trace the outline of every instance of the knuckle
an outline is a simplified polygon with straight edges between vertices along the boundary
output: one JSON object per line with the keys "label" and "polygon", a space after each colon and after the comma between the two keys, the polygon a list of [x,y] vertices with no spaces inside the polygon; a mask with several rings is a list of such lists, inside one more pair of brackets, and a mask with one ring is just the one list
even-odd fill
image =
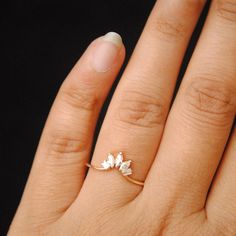
{"label": "knuckle", "polygon": [[185,32],[184,26],[180,23],[173,20],[168,20],[164,18],[160,17],[158,17],[152,21],[149,28],[152,33],[153,31],[155,35],[156,34],[169,40],[174,40],[180,38],[181,38],[184,36]]}
{"label": "knuckle", "polygon": [[73,108],[81,110],[94,111],[99,103],[99,99],[94,91],[94,89],[88,88],[84,89],[81,87],[77,87],[68,85],[66,86],[62,86],[60,93],[60,99],[66,104],[72,107]]}
{"label": "knuckle", "polygon": [[50,134],[46,141],[47,143],[47,148],[46,152],[48,156],[59,158],[66,155],[69,156],[74,154],[76,155],[79,153],[86,151],[87,149],[88,142],[86,137],[76,137],[72,137],[72,135],[66,134],[65,135],[63,131],[58,131],[51,134]]}
{"label": "knuckle", "polygon": [[236,100],[235,91],[233,87],[223,81],[222,82],[214,80],[204,78],[194,78],[187,88],[185,95],[185,102],[187,105],[189,111],[196,116],[202,121],[211,123],[215,125],[219,125],[221,126],[228,125],[230,121],[236,110]]}
{"label": "knuckle", "polygon": [[[182,16],[182,18],[191,17],[194,15],[198,15],[202,8],[205,1],[203,0],[182,0],[181,3],[175,3],[171,4],[171,12],[169,15],[165,14],[166,15],[161,15],[160,16],[158,6],[156,10],[153,17],[151,17],[148,25],[147,25],[152,33],[153,32],[155,36],[159,36],[171,41],[176,40],[177,40],[184,37],[189,30],[188,29],[188,24],[180,18],[177,21],[175,16]],[[174,17],[171,16],[173,15]]]}
{"label": "knuckle", "polygon": [[236,1],[234,0],[217,0],[216,3],[216,10],[217,14],[225,19],[235,22],[236,20]]}
{"label": "knuckle", "polygon": [[164,124],[166,115],[166,109],[164,105],[163,98],[160,96],[152,96],[144,94],[141,92],[132,90],[134,91],[125,91],[118,106],[118,110],[117,114],[118,120],[126,124],[131,125],[150,128]]}

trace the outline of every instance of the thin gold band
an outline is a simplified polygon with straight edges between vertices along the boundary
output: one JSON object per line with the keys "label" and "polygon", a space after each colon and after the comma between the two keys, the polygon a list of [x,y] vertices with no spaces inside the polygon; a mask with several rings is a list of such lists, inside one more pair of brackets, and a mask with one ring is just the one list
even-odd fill
{"label": "thin gold band", "polygon": [[115,168],[119,168],[119,170],[123,176],[124,177],[130,182],[137,185],[142,186],[144,186],[144,182],[139,181],[132,178],[130,176],[132,173],[132,171],[130,167],[131,161],[132,160],[124,161],[123,160],[123,153],[121,152],[119,152],[116,158],[117,159],[115,159],[113,154],[109,153],[108,156],[107,160],[103,161],[103,162],[100,167],[92,165],[88,163],[86,163],[86,166],[93,169],[100,171],[106,171]]}

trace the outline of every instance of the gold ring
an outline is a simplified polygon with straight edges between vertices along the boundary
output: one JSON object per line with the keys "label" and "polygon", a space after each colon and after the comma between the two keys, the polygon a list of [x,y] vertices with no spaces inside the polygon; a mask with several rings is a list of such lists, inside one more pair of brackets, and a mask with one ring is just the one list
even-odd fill
{"label": "gold ring", "polygon": [[86,165],[87,167],[92,168],[96,170],[103,171],[105,171],[113,169],[117,169],[128,181],[137,185],[144,186],[144,182],[139,181],[134,179],[129,176],[132,175],[131,162],[133,161],[129,160],[124,161],[123,153],[121,152],[119,152],[115,158],[113,154],[111,153],[108,154],[107,159],[103,161],[99,167],[91,165],[92,164],[86,163]]}

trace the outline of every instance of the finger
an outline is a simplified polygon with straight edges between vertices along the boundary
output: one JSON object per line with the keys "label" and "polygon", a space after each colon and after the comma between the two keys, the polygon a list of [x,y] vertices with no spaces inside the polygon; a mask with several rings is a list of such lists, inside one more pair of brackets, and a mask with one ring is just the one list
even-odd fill
{"label": "finger", "polygon": [[25,206],[21,208],[29,210],[30,214],[34,213],[44,217],[44,221],[48,221],[49,215],[51,221],[66,210],[76,197],[80,189],[84,179],[86,169],[85,164],[88,161],[94,130],[100,109],[115,78],[120,68],[124,58],[124,47],[121,39],[119,35],[114,33],[110,33],[105,36],[99,38],[92,43],[88,48],[85,53],[72,70],[63,84],[58,94],[51,111],[42,135],[32,170],[24,195],[21,205]]}
{"label": "finger", "polygon": [[[235,41],[236,33],[235,15],[232,13],[235,8],[234,1],[219,1],[215,0],[212,4],[204,29],[194,53],[171,111],[169,115],[162,141],[155,161],[148,180],[150,186],[155,186],[155,194],[158,194],[157,204],[159,204],[163,196],[169,196],[171,201],[175,207],[184,207],[188,211],[196,212],[203,209],[209,187],[221,157],[230,132],[236,109],[236,45]],[[163,190],[163,186],[170,186],[167,188]]]}
{"label": "finger", "polygon": [[236,128],[235,126],[233,132],[222,161],[216,175],[209,194],[207,199],[206,208],[207,214],[209,219],[217,225],[226,230],[225,235],[233,235],[236,231],[236,200],[235,202],[236,196]]}
{"label": "finger", "polygon": [[[159,141],[161,136],[176,80],[179,70],[188,42],[203,6],[204,1],[179,1],[163,0],[157,2],[152,12],[127,68],[115,93],[108,111],[97,142],[92,162],[93,165],[99,165],[105,159],[108,152],[116,154],[121,150],[124,154],[126,159],[132,160],[133,178],[140,181],[144,181],[146,175],[155,156]],[[94,189],[94,184],[99,185],[105,181],[108,185],[112,184],[113,188],[121,188],[126,194],[119,193],[119,197],[126,201],[133,197],[142,189],[123,179],[118,172],[114,171],[107,174],[91,170],[88,175],[86,188]],[[113,179],[112,175],[116,175]]]}

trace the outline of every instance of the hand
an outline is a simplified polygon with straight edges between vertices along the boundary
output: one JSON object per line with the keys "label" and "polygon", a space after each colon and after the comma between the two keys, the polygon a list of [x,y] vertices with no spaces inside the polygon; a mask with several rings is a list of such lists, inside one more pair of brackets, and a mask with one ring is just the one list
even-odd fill
{"label": "hand", "polygon": [[83,235],[121,236],[132,235],[144,236],[165,235],[205,235],[209,236],[228,235],[236,235],[236,131],[234,127],[230,137],[236,111],[236,0],[214,0],[212,4],[202,33],[171,109],[170,106],[180,66],[188,43],[204,4],[205,0],[161,0],[156,3],[130,61],[114,94],[99,135],[91,162],[95,166],[99,166],[109,152],[116,154],[121,150],[127,160],[132,160],[132,179],[144,182],[144,186],[127,181],[118,170],[100,171],[90,168],[86,176],[86,164],[89,160],[94,131],[100,110],[112,84],[124,60],[125,50],[119,35],[111,33],[97,39],[91,44],[63,83],[51,111],[41,138],[32,169],[21,202],[9,231],[9,235],[54,235],[58,236]]}

